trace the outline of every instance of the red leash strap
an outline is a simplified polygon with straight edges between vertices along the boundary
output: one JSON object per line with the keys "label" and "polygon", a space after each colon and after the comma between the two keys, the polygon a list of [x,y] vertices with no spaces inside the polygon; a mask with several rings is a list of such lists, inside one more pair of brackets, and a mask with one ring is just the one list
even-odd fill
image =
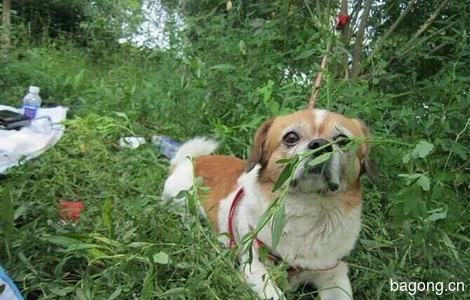
{"label": "red leash strap", "polygon": [[228,220],[228,225],[227,223],[229,237],[228,242],[228,247],[233,247],[235,242],[234,243],[235,239],[233,229],[233,221],[235,210],[236,207],[239,201],[243,196],[244,192],[243,188],[239,188],[236,194],[231,203],[229,211]]}

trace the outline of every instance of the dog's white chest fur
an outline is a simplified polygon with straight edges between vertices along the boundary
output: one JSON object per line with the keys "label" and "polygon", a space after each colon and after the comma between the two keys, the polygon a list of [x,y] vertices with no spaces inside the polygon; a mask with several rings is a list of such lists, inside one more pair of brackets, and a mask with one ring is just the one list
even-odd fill
{"label": "dog's white chest fur", "polygon": [[[346,212],[342,209],[341,204],[338,200],[315,194],[289,194],[284,200],[286,216],[280,240],[277,248],[272,250],[292,266],[315,270],[334,265],[340,259],[348,254],[353,249],[359,234],[361,225],[360,219],[361,213],[360,206]],[[239,222],[252,222],[261,218],[268,205],[257,185],[250,177],[255,175],[250,172],[250,174],[244,174],[239,182],[246,186],[245,198],[240,204],[240,216],[245,214],[247,218],[241,217]],[[272,234],[270,222],[258,233],[258,238],[270,247]],[[236,224],[235,226],[241,230],[255,227],[257,224]],[[226,223],[223,213],[219,215],[219,222]]]}
{"label": "dog's white chest fur", "polygon": [[353,248],[360,230],[360,208],[346,216],[341,209],[339,203],[324,203],[329,199],[306,199],[292,198],[288,197],[286,200],[286,217],[284,226],[279,244],[275,250],[292,266],[301,266],[307,269],[318,269],[333,265],[341,258],[347,255]]}

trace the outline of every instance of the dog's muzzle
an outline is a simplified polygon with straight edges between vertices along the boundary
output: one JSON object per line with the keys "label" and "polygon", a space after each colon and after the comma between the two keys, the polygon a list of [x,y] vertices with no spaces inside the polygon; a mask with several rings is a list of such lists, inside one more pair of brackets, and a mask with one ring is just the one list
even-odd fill
{"label": "dog's muzzle", "polygon": [[[332,145],[324,146],[331,142],[323,139],[313,139],[307,146],[309,150],[317,150],[306,161],[302,176],[292,181],[291,183],[293,187],[299,187],[299,185],[305,186],[306,185],[311,185],[312,189],[321,192],[336,192],[340,187],[340,158],[341,154],[337,151],[334,150]],[[308,164],[312,159],[326,153],[332,153],[330,158],[325,162],[312,166]],[[305,187],[301,188],[305,190]]]}

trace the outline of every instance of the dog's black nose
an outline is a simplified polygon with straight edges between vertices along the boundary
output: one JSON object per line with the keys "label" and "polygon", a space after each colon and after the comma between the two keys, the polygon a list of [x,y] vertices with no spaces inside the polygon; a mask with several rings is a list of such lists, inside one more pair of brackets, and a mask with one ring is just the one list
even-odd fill
{"label": "dog's black nose", "polygon": [[[327,140],[321,139],[315,139],[311,141],[310,141],[308,145],[308,148],[312,150],[315,150],[329,143]],[[322,153],[332,152],[333,150],[332,145],[330,145],[322,149],[315,153],[317,155],[324,154]]]}

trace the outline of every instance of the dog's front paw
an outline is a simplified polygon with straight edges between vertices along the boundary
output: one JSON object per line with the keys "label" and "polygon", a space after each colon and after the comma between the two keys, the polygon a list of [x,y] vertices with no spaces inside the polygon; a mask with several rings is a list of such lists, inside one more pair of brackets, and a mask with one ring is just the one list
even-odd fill
{"label": "dog's front paw", "polygon": [[253,263],[244,265],[242,269],[245,276],[247,282],[251,287],[254,292],[258,295],[259,299],[266,300],[285,300],[284,295],[280,288],[278,288],[274,282],[270,277],[264,265],[260,263],[258,259],[253,259]]}

